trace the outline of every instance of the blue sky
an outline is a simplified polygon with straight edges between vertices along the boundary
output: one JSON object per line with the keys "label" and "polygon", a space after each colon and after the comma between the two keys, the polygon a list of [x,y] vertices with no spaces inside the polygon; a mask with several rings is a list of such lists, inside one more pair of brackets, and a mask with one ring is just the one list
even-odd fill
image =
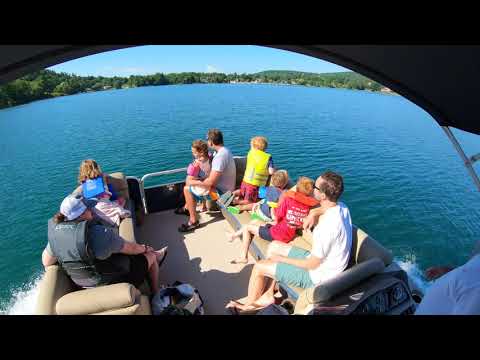
{"label": "blue sky", "polygon": [[251,73],[267,70],[291,70],[320,73],[346,71],[347,69],[325,61],[299,54],[281,50],[258,46],[242,45],[155,45],[137,47],[113,51],[81,58],[51,67],[52,70],[80,75],[107,76],[122,76],[151,74],[159,72],[166,73],[191,71],[196,72]]}

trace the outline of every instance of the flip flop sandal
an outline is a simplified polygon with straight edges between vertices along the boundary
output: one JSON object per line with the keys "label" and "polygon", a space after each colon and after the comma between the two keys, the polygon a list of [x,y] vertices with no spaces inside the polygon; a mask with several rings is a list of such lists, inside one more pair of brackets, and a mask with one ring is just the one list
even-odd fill
{"label": "flip flop sandal", "polygon": [[166,249],[164,253],[164,256],[163,257],[158,264],[159,269],[160,268],[166,258],[168,253],[168,249]]}
{"label": "flip flop sandal", "polygon": [[[226,308],[233,314],[231,315],[253,315],[257,313],[259,311],[266,307],[267,306],[263,306],[261,307],[255,307],[252,309],[245,310],[241,310],[235,307]],[[233,302],[240,305],[245,305],[235,300],[230,300]]]}
{"label": "flip flop sandal", "polygon": [[231,308],[227,308],[227,313],[229,313],[231,315],[240,315],[240,314],[237,308],[233,307],[229,307]]}
{"label": "flip flop sandal", "polygon": [[180,208],[178,208],[174,210],[174,213],[178,215],[183,215],[190,216],[188,209],[186,209],[182,207]]}
{"label": "flip flop sandal", "polygon": [[201,226],[200,225],[199,221],[196,222],[192,224],[190,224],[187,222],[186,224],[182,224],[178,229],[179,232],[187,232],[192,231],[197,228]]}

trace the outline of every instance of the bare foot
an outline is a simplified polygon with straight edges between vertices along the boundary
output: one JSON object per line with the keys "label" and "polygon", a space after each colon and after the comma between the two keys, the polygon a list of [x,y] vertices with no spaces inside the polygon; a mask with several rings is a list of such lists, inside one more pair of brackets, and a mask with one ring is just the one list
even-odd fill
{"label": "bare foot", "polygon": [[270,294],[264,293],[259,299],[255,301],[254,305],[265,307],[274,303],[275,301],[275,297]]}
{"label": "bare foot", "polygon": [[230,263],[233,264],[247,264],[248,262],[248,258],[243,258],[239,259],[236,259],[231,261]]}
{"label": "bare foot", "polygon": [[228,232],[226,235],[229,243],[233,242],[236,238],[240,238],[240,236],[235,235],[235,233]]}
{"label": "bare foot", "polygon": [[226,308],[235,308],[244,311],[260,310],[264,306],[259,306],[255,303],[251,304],[248,304],[248,305],[235,300],[231,300],[226,306]]}

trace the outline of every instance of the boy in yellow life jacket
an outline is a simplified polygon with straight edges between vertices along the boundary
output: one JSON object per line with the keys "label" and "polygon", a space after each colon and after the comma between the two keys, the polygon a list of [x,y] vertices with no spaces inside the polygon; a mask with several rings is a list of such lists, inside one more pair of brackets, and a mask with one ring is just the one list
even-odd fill
{"label": "boy in yellow life jacket", "polygon": [[266,151],[268,144],[266,137],[256,136],[251,139],[251,148],[247,156],[247,160],[246,167],[241,187],[233,192],[235,197],[233,203],[235,205],[244,205],[258,202],[258,195],[259,187],[266,185],[269,175],[273,174],[275,170],[273,163],[272,156],[265,152]]}

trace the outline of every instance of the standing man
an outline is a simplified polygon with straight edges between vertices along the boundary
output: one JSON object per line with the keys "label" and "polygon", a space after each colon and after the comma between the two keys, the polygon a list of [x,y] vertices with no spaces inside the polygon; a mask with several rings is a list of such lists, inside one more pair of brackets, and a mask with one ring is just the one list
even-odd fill
{"label": "standing man", "polygon": [[[207,138],[208,146],[214,150],[215,152],[212,162],[212,167],[209,177],[204,180],[192,180],[189,186],[184,186],[184,193],[186,204],[184,214],[189,216],[189,221],[178,228],[179,232],[186,232],[194,230],[200,226],[199,220],[197,220],[196,206],[197,202],[205,199],[192,193],[191,186],[200,186],[209,189],[216,189],[220,195],[228,191],[233,192],[235,188],[236,176],[236,169],[234,160],[231,151],[224,146],[223,135],[221,131],[217,129],[210,129],[207,134]],[[208,200],[213,200],[207,195],[205,198]]]}
{"label": "standing man", "polygon": [[309,214],[303,221],[304,228],[315,226],[313,233],[312,249],[309,251],[277,241],[272,242],[267,251],[267,259],[257,262],[253,268],[248,287],[248,295],[245,299],[233,300],[225,307],[246,311],[262,308],[274,302],[274,290],[275,280],[295,287],[310,288],[337,276],[347,268],[351,251],[352,241],[352,223],[349,210],[343,203],[338,201],[344,190],[342,177],[335,173],[328,171],[317,178],[314,187],[314,197],[320,203],[320,207],[311,210]]}

